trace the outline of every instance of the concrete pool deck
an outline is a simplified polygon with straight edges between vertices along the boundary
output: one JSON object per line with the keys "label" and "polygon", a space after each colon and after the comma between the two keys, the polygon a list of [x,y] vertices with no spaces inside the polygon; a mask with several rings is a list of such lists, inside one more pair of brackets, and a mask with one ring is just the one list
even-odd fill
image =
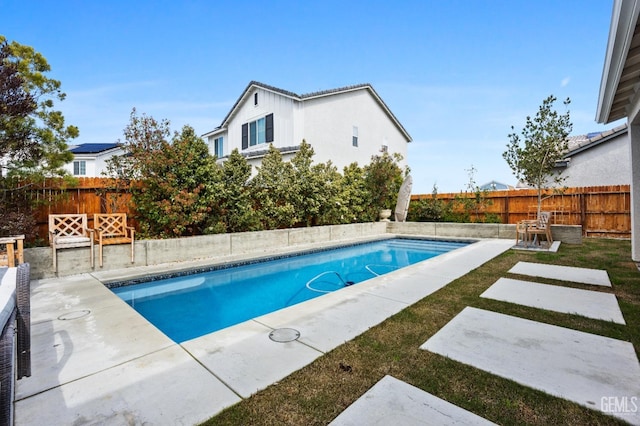
{"label": "concrete pool deck", "polygon": [[[101,280],[163,272],[176,268],[176,264],[108,273],[96,273],[32,281],[32,376],[16,382],[15,425],[99,423],[104,424],[195,424],[206,420],[227,407],[291,374],[337,346],[353,338],[509,249],[514,243],[510,240],[488,239],[377,278],[240,324],[181,344],[174,343],[104,286]],[[298,340],[279,344],[269,339],[269,333],[279,328],[291,328],[301,332]]]}

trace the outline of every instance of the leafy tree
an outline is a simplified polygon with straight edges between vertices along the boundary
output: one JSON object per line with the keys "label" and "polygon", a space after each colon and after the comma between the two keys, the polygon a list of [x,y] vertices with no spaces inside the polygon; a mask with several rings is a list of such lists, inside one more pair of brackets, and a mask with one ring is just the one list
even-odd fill
{"label": "leafy tree", "polygon": [[[527,116],[525,125],[519,136],[512,125],[513,132],[508,135],[510,140],[503,157],[509,165],[517,179],[526,183],[537,189],[538,199],[538,216],[540,212],[542,200],[542,193],[549,183],[560,185],[566,177],[561,176],[562,171],[555,170],[556,162],[561,161],[568,148],[568,142],[567,138],[572,129],[569,110],[562,115],[553,109],[553,105],[556,100],[555,96],[551,95],[544,100],[534,118]],[[568,97],[564,102],[565,108],[571,103]]]}
{"label": "leafy tree", "polygon": [[265,229],[273,229],[288,228],[299,222],[298,213],[292,200],[292,190],[291,186],[293,172],[291,164],[283,161],[280,151],[271,145],[267,153],[263,158],[257,174],[249,183],[251,196],[254,201],[254,207]]}
{"label": "leafy tree", "polygon": [[8,154],[13,151],[20,151],[20,147],[28,142],[28,134],[26,129],[19,125],[21,120],[34,113],[38,106],[33,94],[27,91],[25,85],[25,80],[19,71],[16,63],[11,61],[11,55],[9,46],[6,42],[0,43],[0,136],[2,139],[0,146],[0,157]]}
{"label": "leafy tree", "polygon": [[140,226],[141,236],[166,238],[222,232],[224,228],[219,209],[219,197],[222,187],[222,171],[210,154],[204,141],[196,135],[194,129],[185,125],[180,133],[175,132],[170,142],[167,139],[170,133],[168,120],[158,122],[151,117],[144,116],[138,117],[134,108],[131,115],[131,121],[124,131],[125,139],[123,145],[126,155],[112,160],[111,170],[117,170],[121,179],[136,180],[131,186],[132,199]]}
{"label": "leafy tree", "polygon": [[221,219],[225,224],[225,228],[226,232],[236,232],[260,230],[262,227],[257,214],[253,208],[253,203],[248,186],[248,182],[251,176],[251,166],[241,154],[235,148],[224,163],[222,173],[222,188],[220,206]]}
{"label": "leafy tree", "polygon": [[470,169],[466,169],[469,179],[465,189],[465,193],[463,196],[457,197],[458,204],[461,205],[464,212],[463,215],[465,222],[470,222],[472,213],[474,217],[473,222],[480,222],[480,213],[492,204],[491,200],[487,199],[488,191],[480,189],[475,180],[475,176],[477,169],[471,164]]}
{"label": "leafy tree", "polygon": [[132,211],[136,209],[135,201],[132,195],[141,188],[138,180],[145,176],[159,179],[163,177],[155,175],[154,166],[156,159],[153,153],[161,152],[168,144],[167,140],[170,135],[169,120],[163,120],[159,122],[152,117],[144,115],[138,116],[137,111],[133,107],[129,123],[124,130],[124,141],[118,140],[125,155],[114,156],[107,160],[105,170],[102,174],[108,179],[103,187],[96,191],[107,211],[116,212],[126,193],[130,198]]}
{"label": "leafy tree", "polygon": [[62,166],[72,160],[73,156],[67,149],[67,141],[78,136],[79,132],[76,126],[66,126],[62,113],[53,109],[55,100],[63,101],[66,96],[60,89],[61,82],[46,77],[45,73],[50,72],[50,67],[45,58],[31,47],[22,45],[14,41],[9,44],[4,36],[0,36],[0,88],[4,91],[0,95],[4,105],[0,109],[0,157],[5,157],[9,174],[27,178],[32,178],[65,175]]}
{"label": "leafy tree", "polygon": [[8,41],[5,37],[0,35],[0,155],[3,170],[0,170],[0,234],[26,234],[28,239],[33,239],[35,232],[34,208],[37,201],[31,195],[29,188],[49,177],[67,176],[61,166],[72,160],[73,156],[67,149],[67,141],[77,137],[79,132],[76,126],[67,126],[61,112],[54,109],[54,102],[65,100],[65,95],[60,89],[61,83],[45,75],[51,69],[45,58],[31,47]]}
{"label": "leafy tree", "polygon": [[408,215],[408,220],[413,221],[442,222],[452,217],[452,204],[438,198],[438,192],[437,185],[434,183],[431,196],[430,198],[426,198],[411,202],[410,205]]}
{"label": "leafy tree", "polygon": [[326,211],[334,200],[336,189],[333,185],[335,167],[325,163],[313,165],[314,151],[310,144],[303,140],[298,151],[291,160],[291,176],[289,198],[296,211],[296,215],[299,219],[298,225],[311,226],[317,223],[322,212]]}
{"label": "leafy tree", "polygon": [[342,175],[338,182],[338,193],[336,197],[335,208],[335,216],[332,223],[352,223],[375,220],[376,216],[373,219],[365,215],[368,203],[368,197],[369,195],[366,184],[364,171],[356,162],[344,167]]}
{"label": "leafy tree", "polygon": [[365,220],[374,221],[378,216],[380,209],[393,209],[396,205],[398,193],[408,169],[404,173],[397,163],[402,160],[402,155],[395,153],[392,156],[385,152],[382,156],[372,156],[369,164],[364,167],[364,171],[365,185],[368,192],[368,204],[365,209],[364,214]]}
{"label": "leafy tree", "polygon": [[326,163],[321,163],[314,165],[312,171],[320,183],[319,188],[320,192],[316,195],[320,200],[317,217],[311,225],[324,225],[345,223],[349,223],[348,211],[345,206],[342,191],[344,179],[341,174],[337,171],[337,167],[330,161]]}

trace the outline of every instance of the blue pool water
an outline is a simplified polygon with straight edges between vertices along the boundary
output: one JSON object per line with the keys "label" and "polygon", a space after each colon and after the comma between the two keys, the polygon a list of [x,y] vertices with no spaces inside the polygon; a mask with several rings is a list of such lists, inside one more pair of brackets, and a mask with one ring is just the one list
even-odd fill
{"label": "blue pool water", "polygon": [[178,343],[216,331],[227,327],[375,277],[461,247],[469,243],[398,238],[281,258],[257,263],[247,264],[190,275],[113,288],[111,290],[173,340]]}

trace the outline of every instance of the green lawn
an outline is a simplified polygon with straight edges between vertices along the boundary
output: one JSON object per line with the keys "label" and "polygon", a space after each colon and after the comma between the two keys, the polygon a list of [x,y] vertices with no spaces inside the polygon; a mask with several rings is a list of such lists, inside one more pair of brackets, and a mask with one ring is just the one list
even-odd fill
{"label": "green lawn", "polygon": [[[385,375],[389,374],[499,424],[563,424],[574,425],[623,423],[603,414],[530,388],[418,348],[465,307],[472,306],[632,342],[638,355],[640,352],[640,272],[632,261],[629,241],[596,239],[586,239],[582,245],[562,245],[558,253],[507,252],[415,304],[279,382],[226,410],[204,424],[211,425],[269,425],[280,424],[303,425],[326,425]],[[519,261],[525,261],[601,269],[607,270],[613,285],[612,289],[578,285],[571,286],[616,293],[627,326],[571,315],[551,312],[482,298],[478,296],[500,277],[517,277],[506,272]],[[538,283],[560,284],[552,280],[535,278]]]}

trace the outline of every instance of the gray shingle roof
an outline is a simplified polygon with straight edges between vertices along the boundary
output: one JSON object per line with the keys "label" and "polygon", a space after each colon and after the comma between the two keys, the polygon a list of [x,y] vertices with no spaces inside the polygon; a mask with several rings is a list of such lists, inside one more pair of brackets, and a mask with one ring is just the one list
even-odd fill
{"label": "gray shingle roof", "polygon": [[567,156],[574,154],[611,139],[627,131],[627,124],[625,123],[614,128],[596,134],[591,136],[593,134],[585,135],[570,136],[568,139],[568,149]]}

